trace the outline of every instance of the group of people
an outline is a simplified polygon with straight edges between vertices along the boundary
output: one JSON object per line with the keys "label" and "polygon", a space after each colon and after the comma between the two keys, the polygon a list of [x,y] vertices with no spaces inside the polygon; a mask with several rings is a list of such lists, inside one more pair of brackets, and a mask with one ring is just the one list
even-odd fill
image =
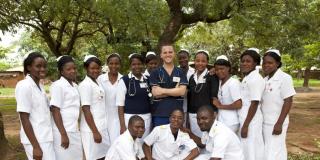
{"label": "group of people", "polygon": [[[209,68],[209,53],[204,50],[197,51],[194,55],[194,69],[189,66],[190,54],[188,50],[181,50],[176,54],[172,44],[161,45],[160,58],[153,52],[148,52],[144,58],[141,54],[134,53],[129,56],[129,63],[130,71],[126,76],[119,73],[121,67],[122,57],[115,52],[106,58],[108,72],[101,74],[102,62],[94,55],[85,56],[83,64],[87,74],[80,83],[76,83],[77,69],[72,56],[62,56],[57,59],[57,68],[61,77],[50,86],[50,101],[40,81],[46,77],[46,60],[39,52],[30,53],[23,62],[25,79],[17,83],[15,94],[21,125],[20,137],[28,159],[59,160],[76,160],[85,158],[87,160],[134,160],[138,159],[175,160],[185,159],[212,160],[287,160],[287,155],[285,138],[289,122],[288,115],[295,93],[291,76],[281,70],[281,56],[278,50],[272,49],[265,52],[262,58],[262,70],[263,78],[257,68],[260,64],[261,59],[258,48],[250,48],[244,51],[240,57],[240,70],[244,77],[240,80],[231,75],[231,64],[226,55],[218,56],[213,67]],[[175,66],[174,61],[176,55],[180,66]]]}

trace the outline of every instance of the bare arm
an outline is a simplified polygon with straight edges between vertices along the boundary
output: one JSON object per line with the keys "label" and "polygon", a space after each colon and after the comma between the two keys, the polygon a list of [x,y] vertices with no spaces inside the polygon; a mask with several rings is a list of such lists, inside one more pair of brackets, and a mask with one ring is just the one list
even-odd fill
{"label": "bare arm", "polygon": [[37,160],[39,159],[40,160],[42,159],[43,153],[38,141],[37,140],[35,135],[34,132],[33,128],[29,119],[30,114],[25,112],[19,112],[21,123],[26,135],[28,138],[33,148],[33,158]]}
{"label": "bare arm", "polygon": [[192,160],[197,157],[200,153],[198,149],[199,148],[195,148],[191,150],[191,153],[183,160]]}
{"label": "bare arm", "polygon": [[240,109],[242,106],[242,100],[240,99],[232,103],[233,104],[225,105],[221,104],[219,100],[216,98],[215,97],[212,101],[212,102],[217,108],[222,109],[229,110],[233,110]]}
{"label": "bare arm", "polygon": [[60,111],[60,108],[59,108],[55,106],[51,106],[50,109],[51,110],[54,121],[61,135],[61,146],[66,149],[69,145],[69,141],[68,136],[64,127],[63,122]]}
{"label": "bare arm", "polygon": [[101,143],[102,139],[102,138],[97,128],[93,118],[92,114],[90,110],[90,106],[89,105],[86,105],[82,106],[82,108],[84,115],[86,121],[89,127],[93,133],[94,139],[96,143]]}
{"label": "bare arm", "polygon": [[242,138],[246,138],[247,137],[248,127],[252,120],[256,112],[258,107],[259,101],[251,101],[250,108],[249,108],[247,116],[245,120],[242,128],[241,129],[241,136]]}
{"label": "bare arm", "polygon": [[124,106],[118,106],[118,113],[120,124],[120,134],[124,133],[126,129],[124,117]]}
{"label": "bare arm", "polygon": [[145,159],[148,160],[152,160],[152,153],[150,145],[149,147],[145,142],[142,147],[143,149],[143,151],[145,155]]}
{"label": "bare arm", "polygon": [[290,110],[292,105],[293,97],[291,96],[285,99],[284,100],[284,101],[280,115],[274,127],[273,133],[274,135],[278,135],[282,133],[282,128],[283,122],[284,122],[286,117]]}

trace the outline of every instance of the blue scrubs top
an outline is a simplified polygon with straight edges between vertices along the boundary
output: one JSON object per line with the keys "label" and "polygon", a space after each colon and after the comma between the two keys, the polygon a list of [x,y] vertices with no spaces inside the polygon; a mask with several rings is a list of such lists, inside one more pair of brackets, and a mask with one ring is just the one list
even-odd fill
{"label": "blue scrubs top", "polygon": [[[188,85],[188,81],[186,76],[182,70],[182,69],[176,67],[175,66],[170,76],[168,73],[167,73],[163,66],[162,66],[152,72],[150,76],[150,86],[158,86],[162,88],[175,88],[179,80],[179,85]],[[183,110],[183,102],[184,98],[180,96],[178,97],[168,96],[170,97],[160,98],[158,99],[154,98],[153,101],[152,114],[153,116],[164,117],[169,117],[169,116],[173,110],[178,109]]]}

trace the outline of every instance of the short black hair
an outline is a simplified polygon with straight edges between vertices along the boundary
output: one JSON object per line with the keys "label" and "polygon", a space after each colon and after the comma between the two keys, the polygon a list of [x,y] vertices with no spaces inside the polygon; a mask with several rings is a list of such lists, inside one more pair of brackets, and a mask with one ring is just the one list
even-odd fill
{"label": "short black hair", "polygon": [[156,55],[152,54],[151,54],[147,56],[146,55],[145,62],[147,65],[150,61],[154,60],[158,60],[158,57]]}
{"label": "short black hair", "polygon": [[133,60],[133,59],[137,59],[141,61],[142,64],[144,62],[143,57],[141,54],[132,54],[134,55],[130,56],[129,61],[130,66],[131,64]]}
{"label": "short black hair", "polygon": [[281,68],[282,64],[281,60],[281,56],[280,56],[274,52],[270,51],[269,51],[265,53],[263,57],[263,58],[267,56],[268,56],[272,57],[275,61],[279,63],[279,66],[276,68]]}
{"label": "short black hair", "polygon": [[32,52],[24,59],[23,63],[24,71],[24,75],[27,75],[29,72],[27,68],[28,68],[28,66],[32,65],[32,64],[36,58],[41,58],[45,60],[44,56],[39,52]]}
{"label": "short black hair", "polygon": [[71,62],[75,63],[74,62],[74,61],[72,57],[68,55],[65,55],[63,56],[58,60],[57,65],[58,71],[61,73],[63,69],[63,67],[66,63]]}
{"label": "short black hair", "polygon": [[224,59],[218,59],[214,64],[214,66],[218,65],[225,66],[231,68],[231,63],[228,61]]}
{"label": "short black hair", "polygon": [[113,53],[109,55],[106,60],[107,62],[108,63],[109,63],[111,58],[116,57],[118,58],[120,63],[121,63],[121,56],[120,58],[119,54]]}
{"label": "short black hair", "polygon": [[98,64],[100,67],[102,63],[101,62],[97,57],[92,57],[90,58],[86,61],[84,63],[84,67],[87,69],[92,62],[94,62]]}
{"label": "short black hair", "polygon": [[201,106],[199,109],[198,107],[197,113],[204,112],[210,113],[210,115],[214,115],[216,111],[215,111],[213,107],[209,105],[205,105]]}
{"label": "short black hair", "polygon": [[209,61],[209,56],[207,52],[203,51],[200,51],[196,53],[194,57],[195,60],[196,58],[196,56],[200,54],[204,54],[207,58],[208,63]]}
{"label": "short black hair", "polygon": [[178,109],[174,109],[170,114],[170,118],[171,116],[174,112],[179,112],[183,114],[184,116],[184,111],[180,109],[176,108]]}
{"label": "short black hair", "polygon": [[132,115],[134,116],[130,117],[128,124],[128,126],[132,125],[133,123],[137,121],[141,121],[144,122],[143,118],[141,118],[141,117],[137,115]]}
{"label": "short black hair", "polygon": [[256,64],[256,65],[260,65],[261,60],[261,56],[255,51],[251,50],[246,50],[241,54],[240,59],[241,59],[246,55],[250,56],[254,61]]}

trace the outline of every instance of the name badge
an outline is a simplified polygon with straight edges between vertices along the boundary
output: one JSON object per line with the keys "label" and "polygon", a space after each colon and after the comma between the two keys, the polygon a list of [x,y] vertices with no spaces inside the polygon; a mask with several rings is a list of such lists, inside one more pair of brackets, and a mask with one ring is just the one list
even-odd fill
{"label": "name badge", "polygon": [[201,79],[200,78],[199,83],[206,83],[206,79]]}
{"label": "name badge", "polygon": [[173,82],[180,82],[180,77],[173,77]]}
{"label": "name badge", "polygon": [[146,83],[140,83],[140,88],[147,88],[148,87]]}

